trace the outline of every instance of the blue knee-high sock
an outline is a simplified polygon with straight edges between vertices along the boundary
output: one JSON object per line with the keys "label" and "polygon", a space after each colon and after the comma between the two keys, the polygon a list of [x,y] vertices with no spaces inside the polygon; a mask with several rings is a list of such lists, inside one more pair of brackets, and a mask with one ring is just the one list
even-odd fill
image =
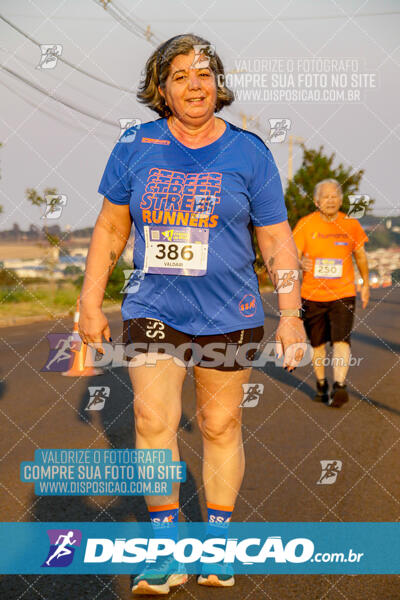
{"label": "blue knee-high sock", "polygon": [[160,538],[166,537],[178,541],[178,528],[179,502],[167,505],[148,507],[150,518],[152,524],[155,537]]}
{"label": "blue knee-high sock", "polygon": [[208,518],[208,523],[207,527],[206,536],[215,537],[227,537],[228,533],[228,528],[231,518],[234,507],[232,506],[222,506],[207,502]]}

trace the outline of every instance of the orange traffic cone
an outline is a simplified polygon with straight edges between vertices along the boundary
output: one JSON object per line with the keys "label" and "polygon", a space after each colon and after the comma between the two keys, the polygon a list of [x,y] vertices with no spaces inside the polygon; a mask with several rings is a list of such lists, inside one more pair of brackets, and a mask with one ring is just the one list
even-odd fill
{"label": "orange traffic cone", "polygon": [[85,362],[88,351],[93,353],[93,349],[84,344],[81,339],[78,331],[79,313],[79,304],[80,298],[78,295],[76,310],[74,316],[73,332],[72,332],[70,344],[71,356],[68,371],[62,373],[63,376],[93,376],[102,374],[104,372],[102,369],[91,366],[85,366]]}

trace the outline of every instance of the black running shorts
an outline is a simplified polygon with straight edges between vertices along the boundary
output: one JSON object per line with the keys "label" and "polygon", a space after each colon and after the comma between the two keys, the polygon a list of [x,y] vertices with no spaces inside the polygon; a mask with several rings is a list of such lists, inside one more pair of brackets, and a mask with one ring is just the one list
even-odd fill
{"label": "black running shorts", "polygon": [[264,330],[262,326],[251,329],[246,329],[214,335],[192,335],[176,330],[160,320],[152,318],[138,318],[123,321],[123,344],[125,344],[125,360],[129,361],[139,353],[163,353],[176,358],[177,364],[184,366],[196,366],[226,371],[235,371],[250,367],[264,334]]}
{"label": "black running shorts", "polygon": [[317,347],[327,342],[331,343],[342,341],[349,343],[354,320],[355,305],[356,299],[354,296],[331,301],[320,302],[304,299],[302,299],[303,317],[306,332],[310,341],[312,347]]}

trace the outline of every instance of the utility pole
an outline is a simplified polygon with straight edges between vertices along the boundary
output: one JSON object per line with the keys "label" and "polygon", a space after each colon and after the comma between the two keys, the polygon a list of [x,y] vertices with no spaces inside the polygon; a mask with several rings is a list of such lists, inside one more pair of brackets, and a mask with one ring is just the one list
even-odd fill
{"label": "utility pole", "polygon": [[288,181],[291,181],[293,178],[293,144],[300,144],[304,142],[304,138],[296,136],[290,135],[289,134],[288,141],[289,146],[288,148],[289,152],[288,161]]}
{"label": "utility pole", "polygon": [[242,129],[247,130],[247,127],[248,121],[253,121],[255,122],[255,126],[258,127],[259,125],[259,121],[258,117],[255,117],[247,115],[246,114],[241,112],[240,115],[240,116],[242,120]]}
{"label": "utility pole", "polygon": [[[291,135],[288,135],[288,153],[289,151],[288,160],[288,181],[291,181],[293,178],[293,144],[300,145],[305,141],[303,137]],[[259,119],[255,117],[246,114],[240,111],[239,115],[242,120],[242,129],[247,130],[248,123],[251,121],[255,121],[255,125],[260,131],[259,124]]]}

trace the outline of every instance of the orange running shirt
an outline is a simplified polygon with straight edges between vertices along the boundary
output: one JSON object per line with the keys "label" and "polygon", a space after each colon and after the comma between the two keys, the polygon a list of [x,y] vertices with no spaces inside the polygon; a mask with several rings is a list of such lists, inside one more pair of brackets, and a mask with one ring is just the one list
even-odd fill
{"label": "orange running shirt", "polygon": [[329,301],[356,295],[354,280],[355,276],[352,258],[352,253],[369,240],[357,219],[347,218],[344,213],[340,212],[334,222],[325,221],[318,210],[300,219],[295,228],[293,234],[296,245],[303,255],[312,259],[313,263],[312,271],[303,273],[303,280],[301,290],[302,297],[309,300],[320,301]]}

